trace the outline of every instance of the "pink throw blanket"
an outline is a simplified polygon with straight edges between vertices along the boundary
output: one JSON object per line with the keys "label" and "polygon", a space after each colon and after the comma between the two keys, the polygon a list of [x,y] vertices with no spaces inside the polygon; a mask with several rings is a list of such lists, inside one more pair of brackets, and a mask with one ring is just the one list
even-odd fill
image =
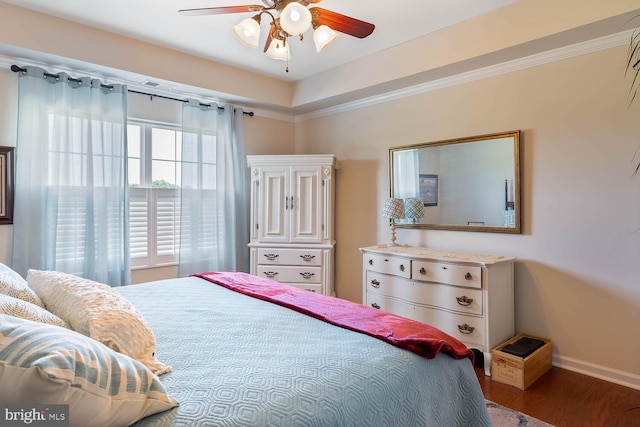
{"label": "pink throw blanket", "polygon": [[473,365],[474,353],[461,342],[435,327],[386,312],[349,301],[312,292],[279,283],[275,281],[239,272],[209,272],[192,275],[217,284],[234,291],[283,306],[335,325],[380,339],[393,345],[413,352],[428,359],[432,359],[441,351],[448,354],[455,359],[470,358]]}

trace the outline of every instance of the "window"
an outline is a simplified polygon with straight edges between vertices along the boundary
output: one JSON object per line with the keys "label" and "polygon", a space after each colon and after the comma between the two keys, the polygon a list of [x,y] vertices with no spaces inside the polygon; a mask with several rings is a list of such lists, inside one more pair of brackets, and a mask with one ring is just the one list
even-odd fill
{"label": "window", "polygon": [[215,198],[216,156],[216,137],[212,135],[186,134],[195,143],[187,144],[190,148],[182,159],[182,130],[179,126],[134,120],[128,120],[128,165],[129,187],[131,268],[147,268],[174,264],[178,262],[180,243],[180,233],[189,234],[189,227],[180,230],[181,193],[183,169],[188,179],[185,186],[197,188],[201,198],[197,204],[198,210],[203,217],[212,220],[204,222],[204,229],[199,230],[197,238],[198,248],[203,251],[212,250],[215,244],[213,231],[216,226],[214,219],[217,211]]}
{"label": "window", "polygon": [[129,120],[128,129],[128,165],[129,187],[131,268],[140,268],[175,264],[177,262],[180,231],[180,206],[181,146],[182,135],[180,127]]}

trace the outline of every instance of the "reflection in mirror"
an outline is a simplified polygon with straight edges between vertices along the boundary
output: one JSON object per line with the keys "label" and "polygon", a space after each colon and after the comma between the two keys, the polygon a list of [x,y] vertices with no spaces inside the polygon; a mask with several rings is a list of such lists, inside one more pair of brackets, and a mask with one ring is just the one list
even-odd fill
{"label": "reflection in mirror", "polygon": [[[501,133],[391,148],[389,153],[390,161],[391,197],[411,200],[409,204],[414,209],[407,209],[406,218],[396,221],[398,227],[458,230],[512,233],[520,233],[520,130]],[[414,198],[420,198],[424,209],[417,209]]]}

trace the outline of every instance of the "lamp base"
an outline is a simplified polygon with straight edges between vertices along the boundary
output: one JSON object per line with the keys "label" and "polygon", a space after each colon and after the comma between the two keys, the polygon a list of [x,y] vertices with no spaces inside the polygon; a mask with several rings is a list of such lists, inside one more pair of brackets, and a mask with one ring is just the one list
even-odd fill
{"label": "lamp base", "polygon": [[399,246],[396,242],[396,229],[395,222],[392,218],[390,222],[391,234],[391,243],[387,246]]}

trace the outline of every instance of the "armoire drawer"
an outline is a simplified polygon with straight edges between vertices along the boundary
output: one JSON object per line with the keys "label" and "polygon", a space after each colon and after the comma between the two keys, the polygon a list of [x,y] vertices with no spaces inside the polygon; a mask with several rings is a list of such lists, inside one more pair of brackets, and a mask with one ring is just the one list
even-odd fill
{"label": "armoire drawer", "polygon": [[323,293],[322,284],[318,284],[298,283],[285,283],[285,284],[302,289],[313,292],[318,293]]}
{"label": "armoire drawer", "polygon": [[467,287],[482,288],[482,268],[478,266],[470,266],[429,261],[412,260],[412,278],[416,280],[435,282]]}
{"label": "armoire drawer", "polygon": [[376,308],[418,321],[435,327],[467,344],[483,345],[485,340],[484,333],[484,319],[479,317],[448,312],[440,309],[417,306],[402,300],[379,295],[372,292],[367,292],[367,305]]}
{"label": "armoire drawer", "polygon": [[258,251],[258,264],[279,265],[297,265],[322,266],[322,249],[303,249],[293,248],[289,249],[281,248],[260,248]]}
{"label": "armoire drawer", "polygon": [[411,270],[411,263],[412,261],[405,258],[382,256],[383,255],[366,254],[364,258],[364,262],[367,269],[376,272],[396,275],[401,277],[410,278]]}
{"label": "armoire drawer", "polygon": [[301,283],[322,284],[322,267],[289,266],[258,265],[257,270],[257,276],[264,277],[283,283]]}

